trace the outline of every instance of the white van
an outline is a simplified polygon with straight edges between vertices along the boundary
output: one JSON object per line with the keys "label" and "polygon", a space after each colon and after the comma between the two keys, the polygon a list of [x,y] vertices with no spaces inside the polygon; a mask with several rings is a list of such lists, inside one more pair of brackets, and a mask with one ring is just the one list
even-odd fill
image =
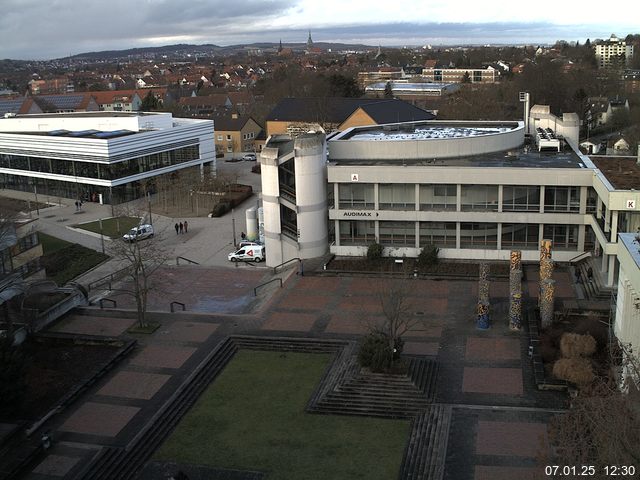
{"label": "white van", "polygon": [[128,242],[132,242],[155,236],[153,226],[148,224],[143,224],[145,225],[140,225],[131,229],[128,233],[123,236],[123,239]]}
{"label": "white van", "polygon": [[242,261],[253,261],[258,263],[264,260],[264,246],[258,245],[249,245],[243,247],[236,251],[229,254],[228,256],[228,260],[233,262]]}

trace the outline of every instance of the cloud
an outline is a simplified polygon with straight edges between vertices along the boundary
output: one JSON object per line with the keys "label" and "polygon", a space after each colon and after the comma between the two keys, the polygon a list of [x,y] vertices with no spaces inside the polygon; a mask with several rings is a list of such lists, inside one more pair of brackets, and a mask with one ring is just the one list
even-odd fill
{"label": "cloud", "polygon": [[[315,41],[338,41],[376,45],[479,43],[549,43],[558,39],[575,40],[606,38],[613,32],[621,36],[637,31],[637,25],[621,23],[616,11],[609,10],[593,15],[591,10],[580,7],[580,0],[565,0],[548,8],[529,9],[525,10],[512,0],[459,0],[455,2],[440,0],[350,0],[121,0],[3,0],[0,18],[0,58],[56,58],[89,51],[120,49],[176,43],[214,43],[222,45],[259,42],[304,42],[309,28]],[[640,12],[640,4],[629,8],[625,18],[635,19]]]}

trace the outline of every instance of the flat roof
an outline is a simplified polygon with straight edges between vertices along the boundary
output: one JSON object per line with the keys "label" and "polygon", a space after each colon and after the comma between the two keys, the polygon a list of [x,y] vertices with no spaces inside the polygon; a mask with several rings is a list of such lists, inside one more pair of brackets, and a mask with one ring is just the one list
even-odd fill
{"label": "flat roof", "polygon": [[636,239],[636,233],[619,233],[619,239],[624,245],[628,251],[635,262],[637,267],[640,268],[640,243]]}
{"label": "flat roof", "polygon": [[636,157],[596,156],[590,155],[589,157],[606,178],[616,190],[640,190],[640,165],[638,165]]}
{"label": "flat roof", "polygon": [[6,133],[20,135],[36,135],[40,136],[63,137],[82,138],[103,139],[109,139],[118,138],[138,133],[134,131],[124,129],[108,131],[102,131],[93,129],[78,131],[72,131],[62,129],[43,132],[39,131],[31,132],[4,132],[0,131],[0,133]]}
{"label": "flat roof", "polygon": [[575,152],[568,145],[562,152],[544,151],[539,152],[534,145],[524,145],[517,149],[506,150],[470,156],[432,159],[428,158],[423,159],[405,160],[400,159],[395,160],[383,159],[351,160],[347,159],[333,160],[329,163],[336,166],[357,165],[361,166],[372,165],[378,165],[397,166],[401,164],[415,166],[429,166],[433,167],[444,166],[479,167],[526,168],[562,168],[585,169],[589,168]]}
{"label": "flat roof", "polygon": [[418,140],[427,141],[431,139],[464,138],[499,134],[515,130],[519,128],[518,122],[488,122],[484,124],[480,122],[432,121],[422,122],[408,122],[399,124],[379,125],[360,127],[356,127],[331,141],[397,141]]}
{"label": "flat roof", "polygon": [[10,119],[15,118],[58,118],[63,116],[66,117],[93,117],[97,116],[112,117],[139,117],[166,114],[169,112],[142,112],[134,111],[130,112],[118,111],[96,111],[92,112],[71,112],[49,113],[23,114],[17,114],[14,116],[6,117]]}

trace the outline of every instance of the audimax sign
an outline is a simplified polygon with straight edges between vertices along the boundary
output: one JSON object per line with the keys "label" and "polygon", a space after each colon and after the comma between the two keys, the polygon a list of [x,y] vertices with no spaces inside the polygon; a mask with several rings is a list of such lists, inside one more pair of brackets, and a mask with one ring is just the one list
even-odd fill
{"label": "audimax sign", "polygon": [[343,213],[343,217],[377,217],[378,213],[377,212],[365,211],[346,211],[344,212]]}

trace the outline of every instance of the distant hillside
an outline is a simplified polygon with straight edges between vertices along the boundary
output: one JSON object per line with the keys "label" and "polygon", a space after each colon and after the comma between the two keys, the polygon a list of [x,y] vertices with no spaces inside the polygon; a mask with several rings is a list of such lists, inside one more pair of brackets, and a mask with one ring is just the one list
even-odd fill
{"label": "distant hillside", "polygon": [[[184,56],[188,54],[195,55],[223,55],[235,53],[249,49],[274,49],[278,47],[279,43],[255,43],[251,44],[245,44],[225,46],[220,46],[212,44],[204,44],[200,45],[188,44],[179,44],[154,47],[148,47],[134,48],[122,50],[111,50],[81,53],[70,57],[65,57],[65,59],[87,60],[89,61],[108,60],[133,56],[158,55]],[[328,43],[324,42],[314,42],[314,46],[322,49],[335,51],[346,50],[359,50],[375,48],[374,47],[358,44]],[[306,48],[306,43],[282,43],[285,48],[302,49]]]}

